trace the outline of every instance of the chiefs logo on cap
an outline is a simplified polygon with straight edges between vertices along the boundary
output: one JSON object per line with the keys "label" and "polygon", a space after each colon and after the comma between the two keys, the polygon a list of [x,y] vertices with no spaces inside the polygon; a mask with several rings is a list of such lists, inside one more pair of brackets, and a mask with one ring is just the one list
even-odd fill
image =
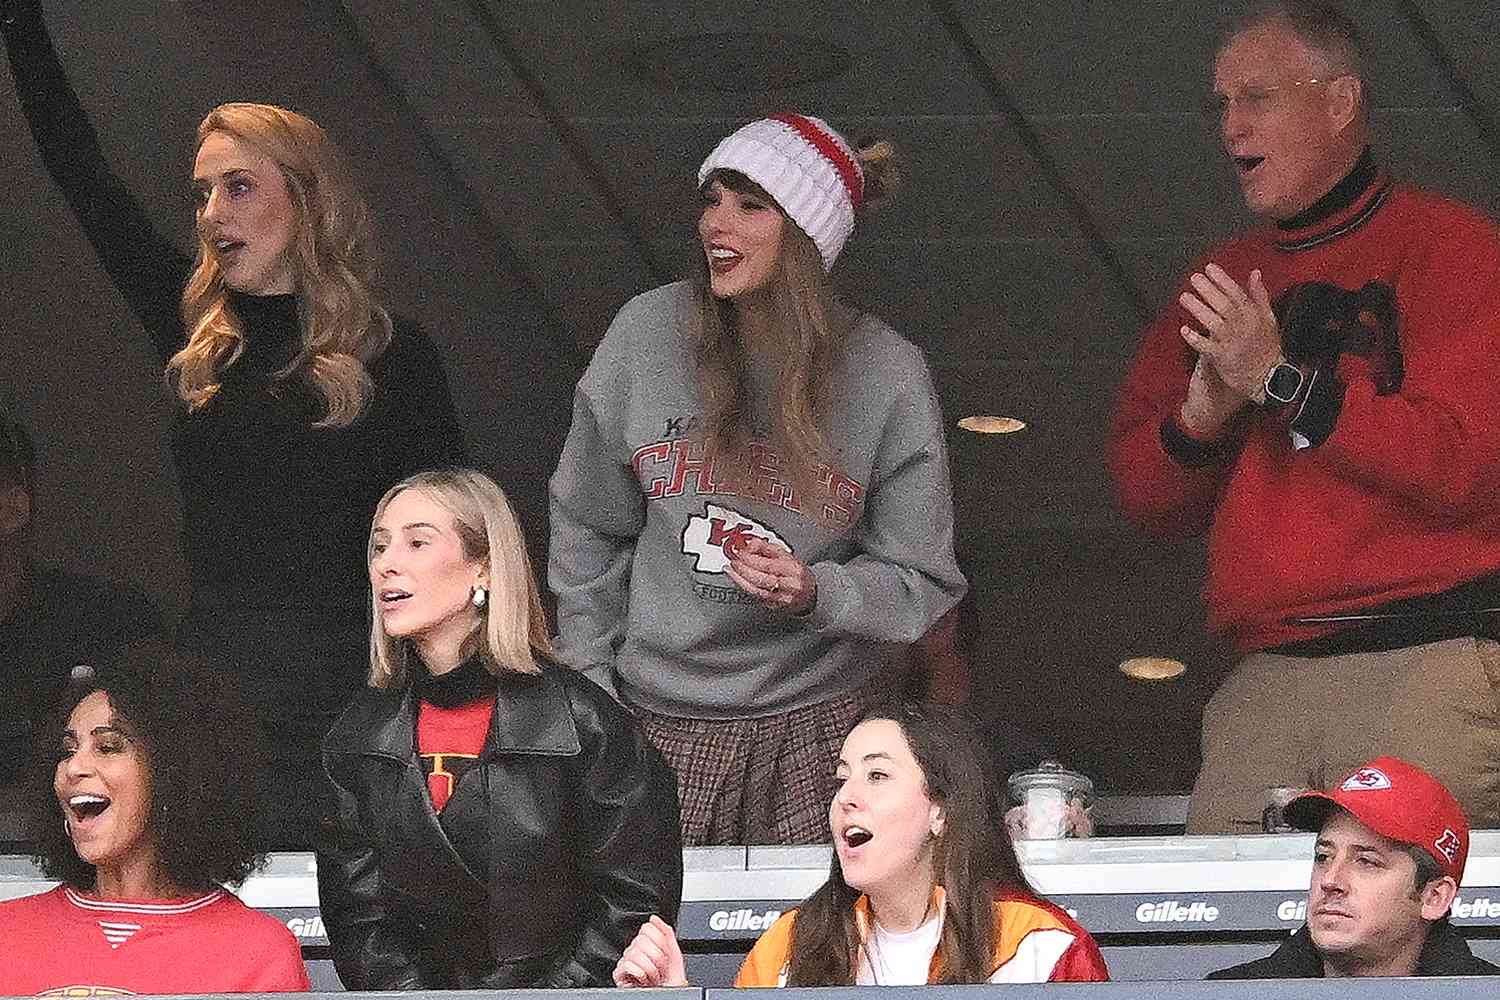
{"label": "chiefs logo on cap", "polygon": [[1356,771],[1345,780],[1341,787],[1341,791],[1362,791],[1388,789],[1392,787],[1389,777],[1382,771],[1376,768],[1366,767]]}
{"label": "chiefs logo on cap", "polygon": [[1457,834],[1452,829],[1444,829],[1443,833],[1435,840],[1433,847],[1451,863],[1455,863],[1462,846],[1461,841]]}

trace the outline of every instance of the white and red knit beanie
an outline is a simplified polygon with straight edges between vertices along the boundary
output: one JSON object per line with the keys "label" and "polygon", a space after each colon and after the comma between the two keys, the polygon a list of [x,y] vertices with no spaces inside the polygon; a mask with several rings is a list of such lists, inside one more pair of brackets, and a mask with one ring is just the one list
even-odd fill
{"label": "white and red knit beanie", "polygon": [[863,198],[864,174],[851,145],[820,118],[787,113],[751,122],[721,141],[699,168],[698,182],[701,187],[715,170],[735,170],[763,188],[792,220],[815,242],[826,270],[830,269],[854,227],[855,214]]}

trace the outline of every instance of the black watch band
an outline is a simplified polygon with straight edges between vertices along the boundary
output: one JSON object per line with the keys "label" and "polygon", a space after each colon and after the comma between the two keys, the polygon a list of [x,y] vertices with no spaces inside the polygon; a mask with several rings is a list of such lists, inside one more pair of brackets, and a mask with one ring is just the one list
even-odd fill
{"label": "black watch band", "polygon": [[1267,404],[1286,405],[1292,403],[1302,390],[1304,379],[1302,371],[1294,365],[1283,361],[1278,363],[1271,368],[1264,381],[1264,390]]}

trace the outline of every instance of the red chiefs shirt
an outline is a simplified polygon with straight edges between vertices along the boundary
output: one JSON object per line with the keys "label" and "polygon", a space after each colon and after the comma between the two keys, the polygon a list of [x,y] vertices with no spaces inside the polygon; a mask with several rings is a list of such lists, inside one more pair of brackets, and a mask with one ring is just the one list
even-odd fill
{"label": "red chiefs shirt", "polygon": [[419,678],[417,688],[419,703],[416,727],[417,750],[425,774],[434,812],[441,812],[449,801],[462,775],[478,758],[483,749],[494,710],[495,680],[476,659],[470,659],[452,671],[436,677],[424,675]]}
{"label": "red chiefs shirt", "polygon": [[64,886],[40,894],[0,903],[0,941],[4,941],[4,958],[0,962],[0,995],[90,995],[308,991],[309,982],[296,938],[276,919],[251,909],[227,892],[217,891],[189,899],[121,901],[100,899]]}
{"label": "red chiefs shirt", "polygon": [[494,708],[494,698],[490,697],[455,707],[445,707],[425,701],[420,704],[417,720],[417,745],[434,810],[441,813],[464,771],[477,760],[485,742]]}

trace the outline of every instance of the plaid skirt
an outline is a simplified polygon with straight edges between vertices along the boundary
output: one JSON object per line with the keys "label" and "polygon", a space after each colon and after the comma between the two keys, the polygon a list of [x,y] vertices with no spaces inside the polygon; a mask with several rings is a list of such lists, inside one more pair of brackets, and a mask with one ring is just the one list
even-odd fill
{"label": "plaid skirt", "polygon": [[691,719],[660,715],[638,707],[632,708],[647,734],[677,775],[683,846],[730,844],[811,844],[829,841],[828,811],[835,789],[834,774],[843,740],[856,720],[876,700],[876,684],[828,700],[781,714],[755,718],[722,720]]}

